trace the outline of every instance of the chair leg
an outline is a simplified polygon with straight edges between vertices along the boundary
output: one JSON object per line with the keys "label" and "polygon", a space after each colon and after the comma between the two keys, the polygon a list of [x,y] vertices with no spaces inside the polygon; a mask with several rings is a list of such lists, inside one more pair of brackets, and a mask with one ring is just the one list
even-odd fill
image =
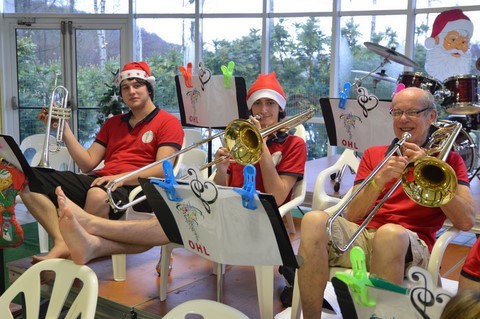
{"label": "chair leg", "polygon": [[298,277],[298,269],[295,273],[294,285],[293,290],[292,300],[291,313],[291,319],[300,319],[301,309],[301,303],[299,290]]}
{"label": "chair leg", "polygon": [[40,223],[37,223],[39,240],[39,247],[40,253],[47,253],[49,250],[49,235]]}
{"label": "chair leg", "polygon": [[274,276],[273,274],[274,270],[274,266],[254,266],[255,268],[256,281],[258,298],[260,314],[260,319],[269,319],[273,318],[273,304]]}
{"label": "chair leg", "polygon": [[287,224],[287,229],[290,233],[295,234],[296,232],[294,223],[293,218],[291,211],[290,211],[286,213],[284,217],[286,218]]}
{"label": "chair leg", "polygon": [[172,244],[161,245],[161,255],[160,268],[161,272],[160,279],[160,286],[159,290],[160,301],[166,300],[168,284],[168,275],[170,264],[170,260],[173,249],[178,247],[182,247],[181,245],[170,243]]}
{"label": "chair leg", "polygon": [[125,281],[126,279],[126,254],[113,254],[112,257],[113,274],[115,282],[116,281]]}

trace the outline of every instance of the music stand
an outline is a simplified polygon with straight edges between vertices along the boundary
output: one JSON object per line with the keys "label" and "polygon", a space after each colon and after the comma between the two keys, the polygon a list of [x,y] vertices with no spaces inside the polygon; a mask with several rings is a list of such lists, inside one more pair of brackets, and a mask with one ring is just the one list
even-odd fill
{"label": "music stand", "polygon": [[[244,77],[231,77],[229,86],[225,86],[225,80],[223,75],[211,75],[209,70],[205,69],[202,76],[196,75],[192,75],[188,80],[183,76],[175,75],[175,82],[180,114],[181,125],[194,127],[207,128],[211,134],[211,129],[225,129],[228,123],[239,118],[248,118],[248,108],[246,102],[246,86]],[[208,141],[208,162],[212,162],[212,141]],[[211,168],[209,166],[209,176],[211,172]]]}
{"label": "music stand", "polygon": [[[253,210],[243,207],[241,195],[235,192],[233,188],[217,186],[210,182],[194,179],[187,183],[182,182],[174,186],[176,194],[182,200],[176,201],[169,199],[168,191],[158,185],[152,183],[153,179],[139,179],[146,197],[162,227],[170,241],[182,245],[188,250],[207,259],[217,263],[235,265],[284,265],[298,268],[298,264],[282,219],[273,196],[269,194],[259,194],[256,200],[257,208]],[[201,184],[197,184],[202,182],[202,187],[207,187],[209,194],[199,194],[196,189]]]}

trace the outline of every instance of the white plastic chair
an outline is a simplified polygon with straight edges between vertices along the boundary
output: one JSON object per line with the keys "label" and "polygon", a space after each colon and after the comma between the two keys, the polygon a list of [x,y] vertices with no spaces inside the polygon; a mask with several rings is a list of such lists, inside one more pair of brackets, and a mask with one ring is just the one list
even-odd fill
{"label": "white plastic chair", "polygon": [[[45,271],[52,272],[56,275],[53,283],[47,311],[45,318],[60,318],[61,312],[65,305],[69,308],[68,313],[61,318],[75,318],[90,319],[95,318],[95,313],[97,304],[98,290],[98,281],[95,272],[87,266],[83,265],[77,265],[69,260],[56,258],[42,261],[35,264],[29,268],[13,282],[9,288],[0,296],[0,311],[2,319],[12,319],[14,318],[9,308],[10,304],[19,294],[23,293],[24,297],[27,319],[36,319],[40,317],[41,292],[42,280],[41,272]],[[65,304],[71,290],[73,292],[74,298],[71,305]],[[76,279],[80,280],[83,284],[79,292],[78,290]]]}
{"label": "white plastic chair", "polygon": [[356,173],[358,169],[359,164],[359,160],[352,149],[345,149],[337,161],[331,166],[325,169],[318,174],[315,184],[313,193],[312,204],[312,210],[324,210],[336,204],[341,200],[340,198],[331,196],[326,192],[325,185],[327,181],[331,181],[331,175],[340,171],[346,164],[353,171]]}
{"label": "white plastic chair", "polygon": [[[36,134],[27,137],[20,143],[20,149],[24,155],[27,155],[26,158],[29,163],[32,167],[37,166],[43,155],[45,134]],[[66,147],[62,146],[56,151],[50,151],[48,155],[49,164],[53,169],[61,171],[67,171],[72,167],[73,161]],[[39,239],[39,249],[41,253],[45,253],[49,251],[49,239],[48,234],[40,223],[37,223]],[[55,144],[56,138],[50,135],[49,138],[49,145]],[[22,203],[20,196],[16,196],[16,203]]]}
{"label": "white plastic chair", "polygon": [[178,319],[189,318],[188,314],[189,315],[199,315],[205,319],[249,319],[246,315],[240,311],[232,307],[225,304],[210,300],[202,299],[197,300],[190,300],[183,303],[170,310],[167,314],[162,317],[165,319]]}
{"label": "white plastic chair", "polygon": [[[126,278],[126,254],[113,254],[112,258],[113,276],[115,281],[124,281]],[[133,209],[133,207],[129,207],[121,218],[126,220],[131,219],[147,219],[153,216],[153,212],[138,212]],[[174,177],[178,175],[186,153],[182,153],[177,156],[173,169]],[[132,202],[135,198],[142,190],[141,186],[138,186],[132,190],[129,195],[129,202]],[[186,146],[186,136],[184,139],[182,149]],[[162,259],[162,253],[160,257]],[[161,292],[161,286],[160,289]]]}

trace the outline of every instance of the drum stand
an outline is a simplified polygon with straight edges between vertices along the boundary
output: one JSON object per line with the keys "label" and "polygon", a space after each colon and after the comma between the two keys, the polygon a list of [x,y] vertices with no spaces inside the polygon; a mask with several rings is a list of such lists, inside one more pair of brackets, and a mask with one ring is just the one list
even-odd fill
{"label": "drum stand", "polygon": [[480,174],[480,164],[476,169],[474,173],[470,176],[469,181],[470,183],[474,178],[475,176],[480,179],[479,172]]}

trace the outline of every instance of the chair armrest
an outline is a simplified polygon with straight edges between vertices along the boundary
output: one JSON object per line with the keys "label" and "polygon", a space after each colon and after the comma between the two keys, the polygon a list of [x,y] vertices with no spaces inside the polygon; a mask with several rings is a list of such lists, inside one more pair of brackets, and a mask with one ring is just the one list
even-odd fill
{"label": "chair armrest", "polygon": [[450,227],[437,239],[431,253],[430,259],[428,265],[428,270],[431,275],[434,282],[439,278],[439,272],[444,253],[447,247],[451,242],[460,232],[459,230],[454,227]]}

